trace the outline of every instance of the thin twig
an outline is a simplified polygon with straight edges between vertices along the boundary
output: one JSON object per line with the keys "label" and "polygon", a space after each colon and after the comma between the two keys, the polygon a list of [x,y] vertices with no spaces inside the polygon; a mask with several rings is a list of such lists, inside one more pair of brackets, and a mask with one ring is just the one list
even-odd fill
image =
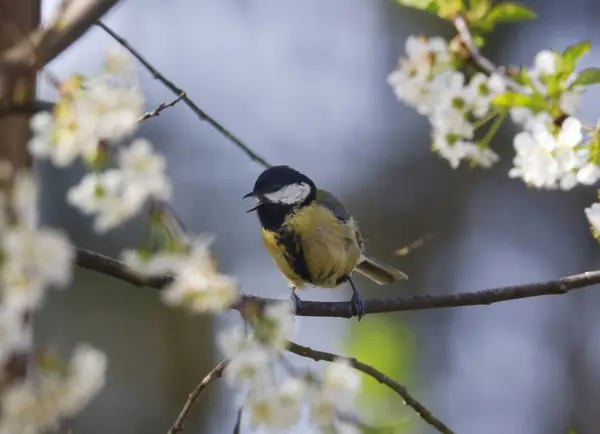
{"label": "thin twig", "polygon": [[233,434],[240,434],[241,432],[241,423],[243,410],[243,406],[241,406],[237,412],[236,418],[236,422],[234,427]]}
{"label": "thin twig", "polygon": [[316,350],[297,344],[293,342],[289,342],[288,351],[303,357],[310,358],[316,361],[323,361],[334,362],[339,359],[345,359],[354,368],[370,376],[378,381],[378,382],[387,386],[401,396],[406,405],[414,409],[421,418],[440,432],[446,434],[453,434],[453,431],[442,422],[434,416],[432,412],[412,396],[405,387],[374,368],[354,358],[341,357],[335,354]]}
{"label": "thin twig", "polygon": [[[202,121],[206,121],[221,134],[239,148],[252,160],[264,167],[270,167],[270,164],[262,157],[253,151],[239,139],[213,118],[201,109],[186,95],[182,98],[185,103]],[[185,92],[162,74],[155,68],[135,49],[128,42],[99,20],[96,24],[100,27],[121,45],[126,49],[152,74],[154,78],[160,81],[175,94],[180,95]]]}
{"label": "thin twig", "polygon": [[[600,271],[590,271],[550,281],[494,288],[471,292],[466,292],[451,294],[406,296],[392,298],[381,298],[364,300],[365,313],[369,314],[467,306],[486,305],[506,301],[540,296],[564,294],[570,291],[598,284],[600,283]],[[88,250],[78,249],[76,261],[79,266],[122,280],[138,287],[144,286],[161,289],[172,281],[172,277],[167,275],[156,278],[146,278],[132,271],[121,262],[117,260]],[[350,318],[354,315],[351,302],[320,302],[303,300],[295,315],[301,316]],[[243,311],[249,306],[266,305],[280,300],[249,295],[242,295],[232,307],[236,310]]]}
{"label": "thin twig", "polygon": [[147,112],[138,119],[137,122],[140,123],[152,117],[159,116],[162,111],[167,108],[172,107],[180,101],[185,98],[186,94],[183,91],[178,97],[171,101],[167,103],[163,102],[153,110],[149,112]]}
{"label": "thin twig", "polygon": [[474,42],[468,26],[463,17],[459,16],[452,21],[461,39],[469,51],[472,58],[482,69],[490,74],[497,74],[502,76],[506,82],[507,86],[518,92],[526,94],[530,93],[530,90],[522,86],[506,74],[505,68],[496,64],[486,57],[482,55],[479,49]]}
{"label": "thin twig", "polygon": [[189,395],[187,401],[170,429],[169,428],[168,434],[174,434],[183,430],[185,421],[189,414],[193,406],[197,401],[200,395],[207,386],[214,380],[222,376],[223,372],[229,363],[228,359],[222,361],[210,372],[206,375],[203,379]]}

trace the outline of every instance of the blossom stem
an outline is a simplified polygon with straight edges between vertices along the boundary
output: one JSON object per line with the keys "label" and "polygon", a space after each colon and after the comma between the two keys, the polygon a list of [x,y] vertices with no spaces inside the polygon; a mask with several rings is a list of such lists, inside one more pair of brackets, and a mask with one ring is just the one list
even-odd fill
{"label": "blossom stem", "polygon": [[434,416],[434,414],[411,395],[405,387],[374,368],[354,358],[344,358],[335,354],[316,350],[297,344],[293,342],[289,342],[288,351],[303,357],[312,359],[316,361],[323,361],[334,362],[340,359],[345,359],[351,367],[368,375],[375,379],[380,383],[385,385],[401,396],[405,403],[407,405],[417,412],[418,415],[426,422],[435,428],[440,432],[446,434],[455,434],[452,430],[442,422]]}
{"label": "blossom stem", "polygon": [[498,112],[494,111],[495,110],[490,110],[485,116],[477,120],[477,121],[473,122],[473,125],[474,129],[478,129],[493,119],[498,115]]}
{"label": "blossom stem", "polygon": [[497,115],[497,116],[482,140],[478,141],[478,146],[482,148],[487,148],[493,137],[494,137],[507,115],[507,111],[504,111]]}

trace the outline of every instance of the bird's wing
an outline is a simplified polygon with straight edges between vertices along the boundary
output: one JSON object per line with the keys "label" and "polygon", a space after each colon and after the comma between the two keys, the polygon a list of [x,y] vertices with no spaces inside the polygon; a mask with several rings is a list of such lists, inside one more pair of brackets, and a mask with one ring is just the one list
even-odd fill
{"label": "bird's wing", "polygon": [[[340,221],[344,223],[349,222],[352,218],[342,202],[331,193],[325,190],[317,189],[317,202],[328,208],[336,217]],[[360,251],[364,252],[364,243],[363,238],[354,220],[353,224],[356,229],[355,232],[356,239],[358,243]]]}
{"label": "bird's wing", "polygon": [[325,190],[317,189],[317,196],[316,198],[317,202],[323,205],[329,209],[336,217],[339,221],[347,222],[351,217],[342,202],[338,199],[331,193]]}

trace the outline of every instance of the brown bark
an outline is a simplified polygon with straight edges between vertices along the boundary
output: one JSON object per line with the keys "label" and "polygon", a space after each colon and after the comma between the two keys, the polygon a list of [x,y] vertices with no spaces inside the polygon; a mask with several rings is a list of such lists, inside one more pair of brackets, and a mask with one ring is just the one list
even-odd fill
{"label": "brown bark", "polygon": [[[41,0],[28,0],[12,1],[0,0],[2,4],[0,11],[0,53],[14,46],[39,25]],[[9,161],[17,169],[29,166],[30,162],[27,151],[27,143],[30,134],[29,123],[29,116],[21,114],[0,118],[0,160]],[[8,108],[12,106],[34,104],[36,90],[36,73],[32,70],[22,70],[18,71],[8,69],[0,71],[0,108]]]}

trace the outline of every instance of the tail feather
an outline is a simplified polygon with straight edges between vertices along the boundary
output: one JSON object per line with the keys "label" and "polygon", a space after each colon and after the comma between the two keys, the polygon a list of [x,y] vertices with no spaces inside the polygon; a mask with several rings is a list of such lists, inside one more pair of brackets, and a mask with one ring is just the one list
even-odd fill
{"label": "tail feather", "polygon": [[356,266],[355,270],[380,285],[390,284],[395,281],[408,279],[407,275],[401,271],[374,258],[365,255],[360,263]]}

